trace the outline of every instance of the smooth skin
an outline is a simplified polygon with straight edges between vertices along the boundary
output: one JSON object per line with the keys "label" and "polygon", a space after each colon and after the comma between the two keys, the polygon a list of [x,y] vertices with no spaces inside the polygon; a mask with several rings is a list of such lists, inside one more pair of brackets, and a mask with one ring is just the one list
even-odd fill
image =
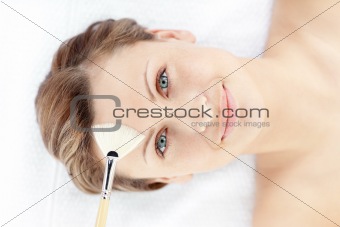
{"label": "smooth skin", "polygon": [[[271,149],[264,153],[257,155],[257,170],[271,180],[271,182],[257,173],[257,190],[253,226],[318,226],[327,227],[340,226],[340,139],[340,13],[340,4],[337,4],[264,54],[263,59],[275,62],[281,69],[276,72],[278,81],[275,85],[276,91],[269,97],[281,105],[280,112],[271,116],[281,116],[281,124],[277,129],[283,132],[281,140],[281,149]],[[301,1],[284,0],[275,2],[271,28],[267,45],[269,47],[338,1]],[[253,64],[245,68],[250,70]],[[276,136],[267,138],[276,140]],[[274,182],[281,187],[276,186]]]}
{"label": "smooth skin", "polygon": [[[217,169],[227,164],[241,154],[256,154],[256,169],[260,174],[256,174],[256,201],[254,211],[253,227],[278,226],[319,226],[328,227],[340,225],[340,92],[340,3],[264,53],[263,57],[253,60],[228,77],[231,72],[251,60],[237,57],[224,50],[199,46],[195,44],[195,37],[189,31],[173,30],[146,30],[157,35],[157,41],[139,42],[134,46],[122,49],[111,55],[107,55],[95,60],[97,64],[106,69],[111,75],[94,66],[90,66],[92,94],[116,95],[120,98],[123,108],[156,108],[160,107],[177,108],[187,103],[183,108],[211,108],[214,116],[220,114],[223,101],[223,85],[229,89],[238,107],[247,108],[267,108],[270,112],[270,117],[248,118],[239,119],[242,123],[246,121],[263,122],[270,122],[270,127],[234,127],[230,135],[222,141],[223,127],[208,127],[192,126],[194,122],[223,122],[221,118],[211,118],[197,119],[186,117],[180,119],[172,118],[138,118],[135,114],[123,119],[123,123],[146,135],[146,139],[133,151],[118,163],[116,169],[117,173],[127,177],[138,178],[153,178],[152,182],[181,183],[190,180],[193,174]],[[275,2],[271,28],[267,44],[268,48],[337,1],[282,1]],[[95,100],[95,124],[115,121],[112,116],[112,111],[115,107],[112,101],[104,100]],[[161,89],[156,76],[165,66],[170,86],[166,89]],[[167,140],[167,147],[163,158],[155,149],[159,136],[165,133]],[[145,160],[142,154],[146,146]],[[97,149],[99,159],[102,154]]]}

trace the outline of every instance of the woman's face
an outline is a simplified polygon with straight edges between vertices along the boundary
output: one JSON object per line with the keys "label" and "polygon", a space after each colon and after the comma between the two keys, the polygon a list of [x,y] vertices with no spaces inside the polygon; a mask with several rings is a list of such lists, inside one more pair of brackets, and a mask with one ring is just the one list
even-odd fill
{"label": "woman's face", "polygon": [[[226,164],[236,156],[243,152],[259,132],[257,128],[233,127],[231,132],[226,138],[222,139],[224,133],[226,118],[222,117],[222,109],[227,108],[227,101],[224,86],[230,91],[237,107],[249,108],[254,107],[262,107],[262,99],[251,78],[247,73],[241,70],[231,76],[227,76],[241,65],[238,59],[224,50],[202,47],[193,43],[195,39],[191,33],[183,31],[148,30],[158,36],[158,40],[137,42],[134,46],[121,48],[112,55],[108,55],[96,60],[97,64],[104,68],[107,72],[95,66],[91,67],[91,77],[92,95],[114,95],[120,99],[125,116],[121,118],[123,124],[133,128],[145,135],[145,139],[130,153],[118,162],[116,169],[117,173],[123,176],[131,178],[154,178],[155,181],[168,183],[185,181],[194,173],[210,171]],[[94,100],[95,114],[94,124],[110,122],[114,123],[117,119],[113,118],[114,102],[110,100]],[[161,120],[165,115],[165,111],[161,112],[155,109],[168,108],[168,115],[181,106],[188,113],[191,108],[200,110],[200,117],[195,117],[199,112],[195,110],[190,113],[194,117],[184,116],[184,110],[176,110],[178,118],[168,117]],[[133,110],[126,116],[128,108],[140,109],[140,115],[145,117],[145,110],[151,115],[152,111],[162,113],[162,117],[157,116],[141,118]],[[122,111],[116,111],[116,115],[123,115]],[[243,117],[235,121],[246,121]],[[203,114],[201,109],[210,110]],[[98,157],[103,155],[98,151]],[[211,126],[204,127],[204,123]]]}

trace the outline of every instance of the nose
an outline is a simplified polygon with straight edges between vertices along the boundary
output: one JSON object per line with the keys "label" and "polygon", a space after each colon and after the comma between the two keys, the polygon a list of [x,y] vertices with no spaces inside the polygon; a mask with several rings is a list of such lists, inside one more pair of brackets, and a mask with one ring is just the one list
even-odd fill
{"label": "nose", "polygon": [[[174,122],[179,120],[186,124],[186,128],[194,133],[199,133],[210,138],[212,131],[216,131],[218,127],[215,128],[215,130],[210,126],[214,126],[214,117],[216,114],[213,107],[209,102],[205,94],[201,94],[189,102],[181,108],[177,108],[174,112]],[[185,112],[185,117],[184,115]]]}
{"label": "nose", "polygon": [[209,126],[210,122],[212,122],[213,112],[212,108],[208,106],[207,100],[206,96],[202,94],[191,102],[192,103],[188,103],[188,116],[186,119],[188,124],[196,131],[201,133],[205,133],[205,132]]}

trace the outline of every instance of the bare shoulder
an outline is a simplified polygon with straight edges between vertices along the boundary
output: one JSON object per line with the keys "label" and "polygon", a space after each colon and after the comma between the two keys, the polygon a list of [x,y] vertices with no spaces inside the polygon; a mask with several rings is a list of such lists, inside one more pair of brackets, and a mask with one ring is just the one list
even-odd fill
{"label": "bare shoulder", "polygon": [[273,7],[273,13],[271,27],[268,36],[266,47],[268,50],[264,53],[264,57],[272,57],[277,58],[281,61],[291,66],[297,67],[299,72],[303,71],[307,75],[315,75],[315,78],[324,79],[328,80],[324,84],[328,86],[330,90],[337,92],[340,88],[340,0],[327,0],[323,1],[317,0],[306,0],[302,1],[290,0],[277,0]]}
{"label": "bare shoulder", "polygon": [[[321,226],[326,227],[340,226],[340,201],[339,197],[340,189],[340,156],[340,152],[329,152],[326,154],[320,151],[308,156],[301,155],[290,158],[277,156],[273,157],[258,156],[258,171],[264,175],[257,174],[256,201],[254,211],[253,226],[256,227],[302,226],[317,227]],[[273,162],[265,166],[267,159]],[[282,159],[288,160],[286,164]]]}
{"label": "bare shoulder", "polygon": [[[327,0],[323,1],[317,0],[276,0],[274,3],[271,24],[268,36],[267,47],[270,47],[278,43],[283,44],[282,48],[286,48],[287,45],[298,42],[303,45],[305,36],[309,36],[312,35],[323,41],[325,41],[331,45],[336,46],[340,49],[340,2],[337,0]],[[270,52],[275,52],[278,48],[274,48]]]}

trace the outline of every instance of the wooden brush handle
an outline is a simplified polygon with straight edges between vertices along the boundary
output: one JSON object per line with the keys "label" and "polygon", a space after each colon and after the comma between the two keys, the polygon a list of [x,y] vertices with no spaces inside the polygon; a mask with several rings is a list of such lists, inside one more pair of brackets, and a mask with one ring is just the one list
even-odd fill
{"label": "wooden brush handle", "polygon": [[103,197],[100,202],[99,209],[98,211],[96,223],[95,227],[104,227],[106,226],[106,222],[108,213],[109,201],[111,200],[107,199],[103,199]]}

